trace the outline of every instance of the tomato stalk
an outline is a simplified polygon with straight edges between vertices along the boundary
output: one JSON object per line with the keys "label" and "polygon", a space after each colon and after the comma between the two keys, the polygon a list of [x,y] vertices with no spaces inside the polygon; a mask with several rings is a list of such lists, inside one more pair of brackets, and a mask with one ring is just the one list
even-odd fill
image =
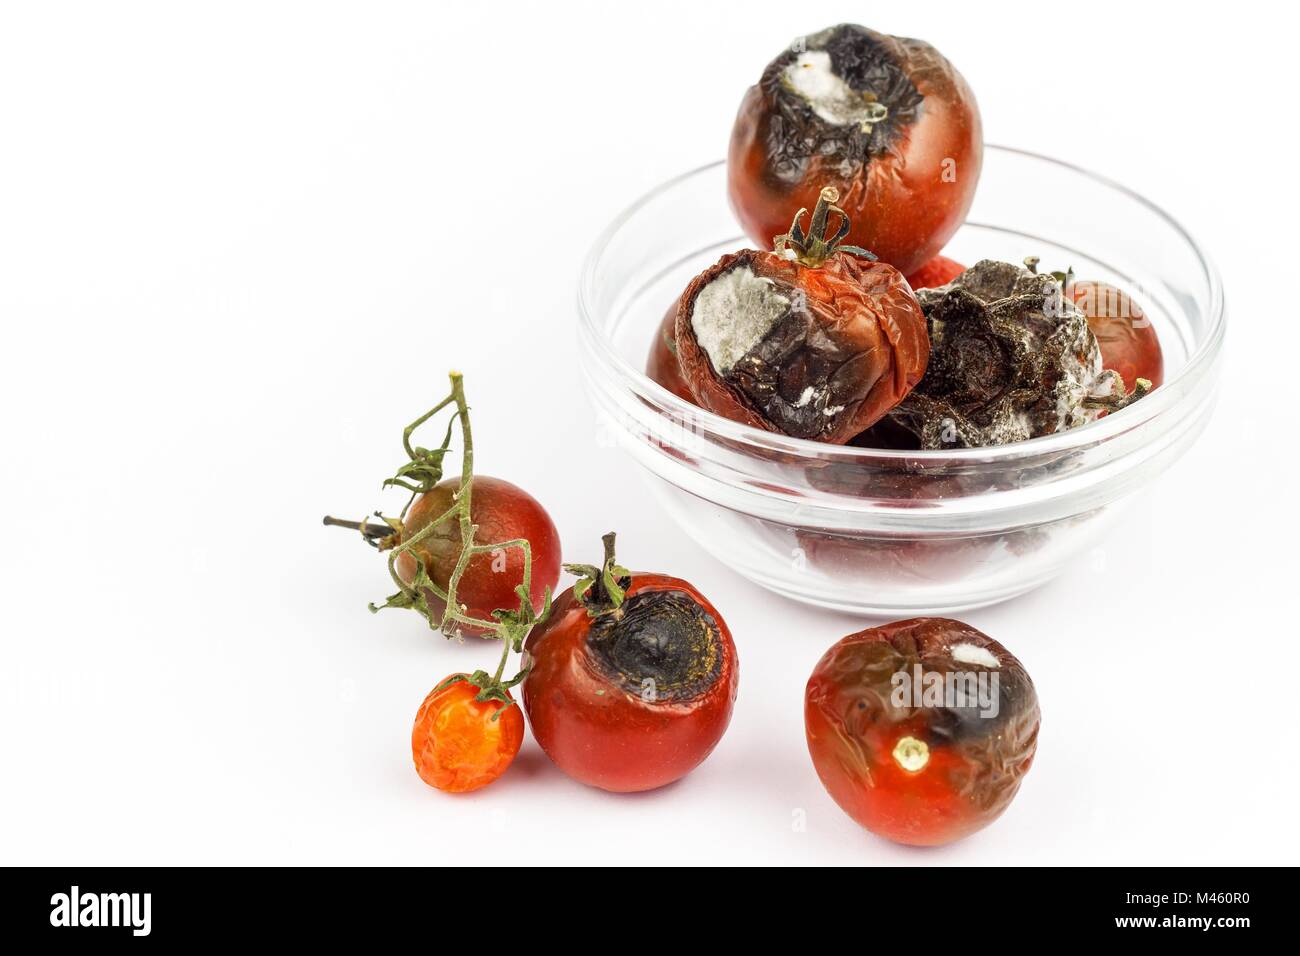
{"label": "tomato stalk", "polygon": [[564,564],[564,569],[578,578],[573,591],[592,618],[608,614],[618,614],[626,595],[626,590],[630,582],[630,572],[617,564],[615,554],[616,532],[610,532],[602,536],[604,559],[601,566],[577,564]]}
{"label": "tomato stalk", "polygon": [[[788,256],[810,267],[818,267],[837,251],[847,252],[874,261],[878,258],[869,251],[858,246],[841,244],[851,229],[850,219],[845,211],[836,205],[839,199],[838,190],[831,186],[822,187],[806,233],[801,226],[801,221],[808,213],[807,208],[801,208],[795,215],[788,232],[774,238],[774,251]],[[840,217],[839,225],[833,235],[829,228],[829,215],[832,211]]]}
{"label": "tomato stalk", "polygon": [[[419,612],[431,626],[449,637],[458,637],[465,626],[480,629],[488,638],[502,640],[502,654],[494,674],[479,670],[469,677],[457,674],[440,686],[468,679],[478,690],[476,700],[499,700],[507,707],[515,703],[507,691],[525,678],[528,668],[523,668],[510,680],[503,679],[511,652],[519,653],[530,630],[549,615],[552,595],[549,587],[545,588],[542,611],[536,612],[531,599],[532,553],[530,542],[524,537],[484,544],[476,541],[477,526],[472,522],[473,468],[473,437],[462,374],[450,372],[450,393],[404,429],[401,442],[409,460],[381,485],[403,489],[411,493],[397,520],[374,512],[380,523],[344,520],[326,516],[324,524],[358,531],[369,544],[388,553],[388,573],[400,589],[381,604],[369,604],[371,612],[393,607],[408,608]],[[520,548],[523,558],[522,583],[515,589],[520,601],[518,610],[494,609],[491,620],[473,616],[457,598],[457,588],[472,558],[512,548]],[[402,521],[418,496],[430,492],[443,478],[445,457],[449,453],[456,424],[460,426],[462,456],[460,481],[451,506],[407,538]],[[444,589],[432,579],[417,546],[447,522],[455,522],[461,537],[461,550]],[[453,408],[439,447],[429,449],[412,444],[412,436],[418,429],[447,408]],[[395,562],[405,553],[415,560],[416,572],[408,584],[399,574]],[[430,593],[444,605],[440,613],[430,606]]]}

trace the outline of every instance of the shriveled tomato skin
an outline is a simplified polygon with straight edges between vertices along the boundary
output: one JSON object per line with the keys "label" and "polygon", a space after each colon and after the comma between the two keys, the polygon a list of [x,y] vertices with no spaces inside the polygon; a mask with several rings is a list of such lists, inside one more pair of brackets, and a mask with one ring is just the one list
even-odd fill
{"label": "shriveled tomato skin", "polygon": [[[836,803],[861,826],[882,837],[908,845],[940,845],[968,836],[992,822],[1009,806],[1036,752],[1040,715],[1033,684],[1020,662],[997,642],[962,622],[939,618],[918,618],[869,629],[850,635],[831,647],[815,667],[805,690],[805,727],[810,754],[821,781]],[[945,706],[916,706],[915,698],[905,705],[895,699],[895,674],[912,674],[918,665],[923,672],[984,671],[998,676],[998,713],[990,718]],[[996,658],[996,668],[954,660],[955,647],[974,646]],[[927,756],[921,767],[909,768],[896,754],[909,741],[923,745]]]}
{"label": "shriveled tomato skin", "polygon": [[[545,589],[558,585],[562,559],[559,532],[541,504],[524,490],[505,480],[479,475],[472,480],[471,520],[477,525],[476,540],[480,542],[503,542],[522,537],[530,542],[532,560],[530,596],[535,609],[542,609]],[[523,551],[513,547],[472,557],[458,585],[457,597],[472,617],[490,621],[492,610],[517,608],[519,602],[515,590],[523,581]],[[445,588],[461,553],[461,533],[458,523],[449,520],[438,527],[411,550],[419,554],[432,581]],[[409,540],[453,505],[453,493],[460,488],[459,478],[445,480],[415,500],[404,521],[403,540]],[[399,554],[394,565],[400,578],[409,585],[415,578],[418,564],[410,552]],[[446,605],[432,592],[426,594],[434,612],[441,612]],[[482,634],[485,629],[466,624],[465,633]]]}
{"label": "shriveled tomato skin", "polygon": [[983,146],[982,125],[974,94],[960,73],[933,47],[919,40],[888,36],[858,28],[884,47],[924,99],[916,119],[905,126],[892,148],[865,163],[814,150],[803,156],[797,184],[778,174],[771,146],[784,119],[774,97],[782,95],[780,80],[772,74],[786,54],[770,63],[760,82],[749,88],[742,101],[732,129],[727,166],[729,199],[746,234],[762,248],[788,229],[794,209],[813,208],[820,190],[829,184],[839,189],[840,203],[853,222],[847,242],[867,249],[906,274],[915,271],[941,250],[964,220],[971,205],[982,166]]}
{"label": "shriveled tomato skin", "polygon": [[914,272],[907,276],[907,280],[912,289],[935,288],[945,285],[964,271],[966,267],[960,263],[941,255],[932,258]]}
{"label": "shriveled tomato skin", "polygon": [[696,602],[716,623],[723,652],[716,680],[702,693],[690,700],[647,700],[610,682],[596,661],[589,640],[591,618],[570,587],[555,601],[550,618],[531,633],[526,643],[526,662],[531,668],[522,686],[522,697],[534,738],[555,764],[570,777],[587,785],[614,792],[639,792],[665,786],[687,775],[713,751],[729,724],[738,688],[738,664],[732,636],[717,609],[691,584],[668,575],[634,572],[626,597],[655,592],[680,592]]}
{"label": "shriveled tomato skin", "polygon": [[676,300],[668,310],[654,336],[647,359],[646,373],[649,378],[683,400],[694,404],[694,399],[682,373],[676,352],[675,330],[678,305]]}
{"label": "shriveled tomato skin", "polygon": [[417,774],[430,786],[449,793],[463,793],[479,789],[496,780],[511,765],[523,742],[524,720],[519,706],[508,706],[500,700],[476,701],[478,689],[464,674],[458,676],[466,679],[442,683],[428,694],[417,713],[412,732],[412,752]]}
{"label": "shriveled tomato skin", "polygon": [[854,357],[855,385],[863,393],[844,413],[826,421],[826,429],[814,437],[827,443],[844,444],[876,422],[900,401],[923,377],[929,356],[929,337],[925,315],[903,276],[893,267],[845,252],[836,252],[819,265],[807,265],[772,252],[748,250],[726,255],[690,282],[679,301],[675,328],[678,363],[697,404],[727,418],[769,431],[782,432],[782,428],[759,412],[737,389],[722,379],[698,341],[691,321],[694,302],[702,289],[734,267],[746,266],[793,298],[800,298],[816,337]]}
{"label": "shriveled tomato skin", "polygon": [[1155,388],[1163,383],[1164,366],[1163,353],[1154,326],[1141,309],[1126,292],[1109,284],[1086,280],[1075,280],[1067,292],[1084,313],[1100,348],[1104,367],[1119,373],[1129,391],[1133,389],[1138,378],[1146,378]]}

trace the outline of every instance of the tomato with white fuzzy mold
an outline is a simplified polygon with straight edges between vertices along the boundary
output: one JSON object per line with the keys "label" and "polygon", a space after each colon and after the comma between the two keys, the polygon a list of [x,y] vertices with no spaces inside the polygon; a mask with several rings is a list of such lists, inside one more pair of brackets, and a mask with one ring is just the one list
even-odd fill
{"label": "tomato with white fuzzy mold", "polygon": [[960,74],[934,47],[920,40],[884,35],[855,24],[840,24],[804,38],[771,62],[743,99],[731,133],[727,172],[730,201],[747,235],[762,245],[783,229],[790,208],[812,205],[824,184],[835,185],[854,223],[848,241],[866,248],[908,275],[940,251],[967,216],[981,170],[983,145],[980,115],[973,93]]}
{"label": "tomato with white fuzzy mold", "polygon": [[726,256],[692,280],[679,299],[675,333],[678,363],[697,404],[726,418],[794,437],[842,445],[873,424],[903,399],[924,374],[930,351],[925,315],[903,275],[865,250],[841,244],[849,228],[848,216],[838,206],[835,188],[822,190],[805,233],[801,221],[807,210],[799,210],[786,234],[776,238],[773,251],[744,250]]}

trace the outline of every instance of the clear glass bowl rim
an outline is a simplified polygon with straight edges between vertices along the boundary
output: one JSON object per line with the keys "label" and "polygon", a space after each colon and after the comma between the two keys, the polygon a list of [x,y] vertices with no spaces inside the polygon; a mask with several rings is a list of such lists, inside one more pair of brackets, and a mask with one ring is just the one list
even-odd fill
{"label": "clear glass bowl rim", "polygon": [[[1182,224],[1144,196],[1116,181],[1073,164],[1027,150],[986,143],[985,152],[1010,154],[1057,166],[1121,194],[1139,204],[1169,225],[1193,251],[1205,276],[1209,292],[1208,329],[1182,368],[1149,396],[1123,410],[1072,430],[999,446],[940,450],[899,450],[860,448],[795,438],[734,422],[685,401],[656,383],[620,355],[600,325],[595,310],[597,275],[604,252],[615,235],[646,205],[685,180],[725,165],[725,160],[717,160],[675,176],[641,196],[621,212],[601,233],[584,259],[578,286],[579,321],[602,362],[613,368],[637,396],[650,399],[677,418],[695,421],[703,430],[743,446],[824,461],[828,453],[839,461],[877,462],[902,461],[951,465],[973,460],[985,465],[1094,446],[1158,417],[1175,405],[1194,400],[1198,391],[1214,387],[1211,377],[1201,374],[1216,361],[1226,333],[1226,314],[1222,283],[1217,268],[1196,239]],[[1191,394],[1169,386],[1187,378],[1197,383]]]}

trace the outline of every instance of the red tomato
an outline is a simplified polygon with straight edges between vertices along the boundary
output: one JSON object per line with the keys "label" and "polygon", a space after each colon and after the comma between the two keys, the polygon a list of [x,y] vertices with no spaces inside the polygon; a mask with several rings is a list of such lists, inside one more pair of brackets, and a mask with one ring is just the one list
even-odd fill
{"label": "red tomato", "polygon": [[[412,733],[412,753],[417,772],[428,785],[443,791],[457,793],[476,790],[492,782],[506,770],[519,751],[523,737],[524,720],[518,706],[508,706],[501,700],[477,701],[478,688],[464,674],[451,676],[428,694],[416,715]],[[467,678],[447,684],[454,676]]]}
{"label": "red tomato", "polygon": [[1032,682],[1020,662],[998,643],[970,626],[950,619],[924,618],[893,623],[852,634],[835,644],[820,660],[807,683],[805,697],[806,734],[813,763],[824,786],[843,811],[868,830],[894,841],[915,845],[938,845],[965,837],[995,820],[1012,801],[1035,753],[1041,715]]}
{"label": "red tomato", "polygon": [[907,276],[907,281],[914,291],[924,288],[935,288],[945,285],[964,271],[966,267],[947,257],[940,255],[932,258],[913,273]]}
{"label": "red tomato", "polygon": [[[820,193],[806,236],[797,220],[772,253],[747,250],[727,255],[692,280],[680,298],[675,336],[680,369],[698,404],[722,416],[770,431],[843,445],[891,410],[922,377],[929,357],[929,341],[925,315],[902,275],[890,265],[870,260],[838,245],[833,216],[844,217],[833,188]],[[793,249],[782,245],[793,236],[798,245]]]}
{"label": "red tomato", "polygon": [[[545,589],[558,585],[562,558],[558,530],[540,503],[520,488],[508,482],[487,476],[475,476],[472,485],[471,519],[478,527],[477,542],[503,542],[518,538],[529,540],[532,554],[531,597],[535,609],[542,609]],[[493,609],[517,609],[519,602],[515,590],[523,581],[523,551],[515,546],[473,556],[458,584],[457,598],[470,616],[490,621]],[[444,589],[461,553],[461,531],[457,522],[447,520],[411,550],[418,552],[430,578]],[[403,541],[411,538],[453,505],[453,493],[460,488],[459,478],[444,480],[416,499],[407,513],[403,530]],[[410,551],[397,557],[396,571],[408,586],[415,578],[418,564]],[[426,596],[433,611],[440,614],[445,605],[432,592]],[[465,633],[483,633],[483,629],[465,625]]]}
{"label": "red tomato", "polygon": [[1104,367],[1119,373],[1129,391],[1133,389],[1138,378],[1146,378],[1155,388],[1163,382],[1163,353],[1154,327],[1141,308],[1123,291],[1110,285],[1093,281],[1074,281],[1068,290],[1071,297],[1084,313],[1101,350]]}
{"label": "red tomato", "polygon": [[784,230],[794,209],[813,207],[820,189],[827,184],[837,187],[853,224],[847,242],[867,249],[908,275],[937,253],[966,218],[982,166],[982,128],[976,100],[962,77],[938,51],[922,41],[885,35],[847,23],[807,37],[772,61],[742,101],[732,132],[728,158],[728,181],[730,200],[746,233],[763,247]]}
{"label": "red tomato", "polygon": [[710,754],[728,727],[737,690],[738,670],[735,647],[725,623],[714,607],[689,583],[662,574],[632,573],[620,608],[593,616],[570,588],[554,604],[551,616],[530,635],[525,646],[531,668],[522,686],[524,704],[535,740],[562,771],[582,783],[614,792],[642,791],[664,786],[686,775]]}
{"label": "red tomato", "polygon": [[678,305],[675,301],[669,309],[656,332],[647,358],[646,371],[647,376],[673,394],[693,404],[695,401],[685,380],[678,362],[675,335],[676,316]]}

